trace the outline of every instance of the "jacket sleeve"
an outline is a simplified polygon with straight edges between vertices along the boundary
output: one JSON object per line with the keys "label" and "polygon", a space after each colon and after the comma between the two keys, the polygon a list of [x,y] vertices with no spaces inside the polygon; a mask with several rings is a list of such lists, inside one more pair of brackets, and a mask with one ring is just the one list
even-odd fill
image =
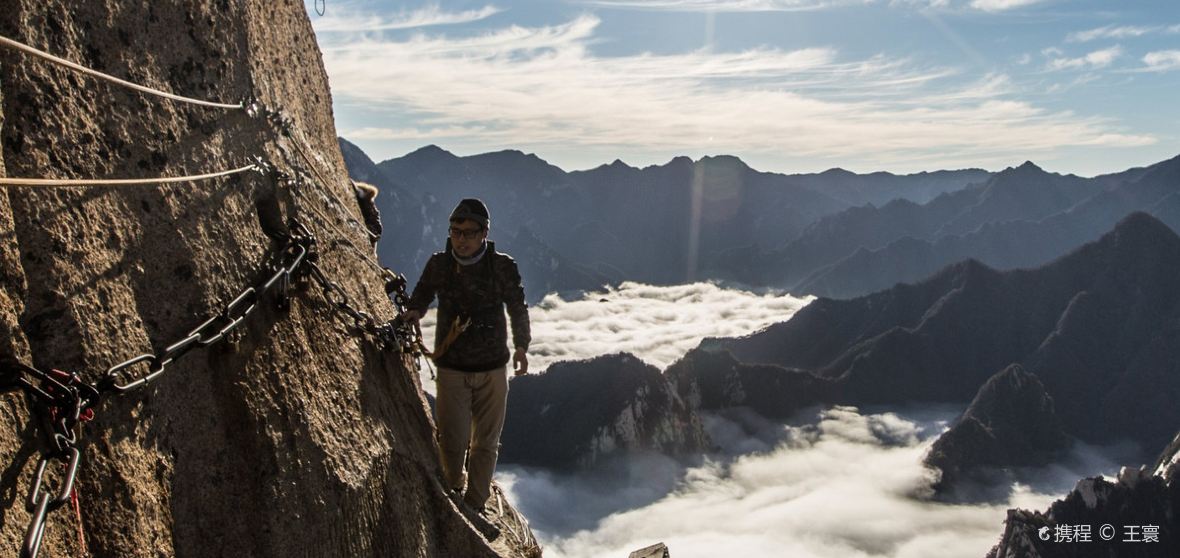
{"label": "jacket sleeve", "polygon": [[428,261],[407,303],[407,310],[415,310],[424,315],[427,309],[433,300],[440,286],[441,271],[438,257],[432,256]]}
{"label": "jacket sleeve", "polygon": [[501,266],[501,283],[504,287],[503,296],[511,323],[513,346],[527,350],[531,341],[531,325],[521,277],[516,263],[511,257],[505,257]]}

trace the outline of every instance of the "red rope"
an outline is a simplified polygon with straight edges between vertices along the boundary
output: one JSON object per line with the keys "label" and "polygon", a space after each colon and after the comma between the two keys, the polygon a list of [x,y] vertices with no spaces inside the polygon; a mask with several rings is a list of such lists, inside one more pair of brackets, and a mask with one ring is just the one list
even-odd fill
{"label": "red rope", "polygon": [[83,525],[83,521],[80,504],[80,498],[77,490],[75,487],[71,493],[71,497],[77,521],[77,533],[78,535],[80,554],[78,555],[84,557],[88,555]]}

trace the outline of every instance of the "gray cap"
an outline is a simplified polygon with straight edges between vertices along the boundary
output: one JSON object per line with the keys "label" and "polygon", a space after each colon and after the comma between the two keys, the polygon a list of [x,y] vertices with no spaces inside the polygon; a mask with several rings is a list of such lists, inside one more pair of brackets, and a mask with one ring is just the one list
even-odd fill
{"label": "gray cap", "polygon": [[490,216],[487,207],[481,200],[474,198],[468,198],[460,201],[450,215],[449,220],[454,221],[464,219],[469,219],[479,223],[484,229],[489,228],[490,224]]}

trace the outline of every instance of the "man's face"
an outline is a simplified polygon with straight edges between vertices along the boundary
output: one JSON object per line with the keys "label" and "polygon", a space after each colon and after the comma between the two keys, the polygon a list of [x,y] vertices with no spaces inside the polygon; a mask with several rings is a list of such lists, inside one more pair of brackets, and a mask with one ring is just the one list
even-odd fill
{"label": "man's face", "polygon": [[450,223],[449,233],[453,252],[460,257],[469,258],[475,254],[487,236],[487,230],[474,221],[465,219],[460,221],[454,221]]}

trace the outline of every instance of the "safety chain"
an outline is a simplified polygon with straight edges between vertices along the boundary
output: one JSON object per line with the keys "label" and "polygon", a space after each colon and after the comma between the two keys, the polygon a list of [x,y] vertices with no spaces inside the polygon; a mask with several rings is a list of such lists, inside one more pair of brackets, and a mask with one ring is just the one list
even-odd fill
{"label": "safety chain", "polygon": [[[81,424],[93,418],[95,409],[107,394],[120,395],[146,385],[164,373],[168,366],[195,348],[204,348],[221,341],[244,322],[269,292],[274,292],[277,308],[284,309],[289,305],[290,285],[305,272],[309,254],[314,254],[314,237],[308,234],[296,234],[290,236],[274,256],[270,268],[273,272],[266,280],[246,289],[231,301],[216,315],[195,328],[179,341],[154,354],[143,354],[109,368],[98,382],[93,384],[82,381],[78,374],[54,370],[47,373],[22,363],[13,363],[5,370],[0,370],[0,392],[23,390],[32,401],[34,413],[44,424],[44,431],[52,443],[42,452],[25,506],[32,516],[21,551],[21,557],[34,557],[38,554],[44,534],[48,514],[69,502],[73,490],[81,454],[77,446]],[[51,460],[64,464],[66,472],[59,489],[55,492],[45,485],[44,474]],[[294,226],[296,230],[305,233],[301,226]],[[143,369],[138,374],[134,372],[137,366]]]}
{"label": "safety chain", "polygon": [[[383,347],[414,356],[414,368],[418,368],[418,356],[428,355],[417,323],[402,320],[408,300],[405,277],[379,265],[341,234],[342,240],[383,273],[386,292],[397,308],[397,317],[379,325],[373,316],[357,309],[344,289],[327,277],[319,266],[316,239],[305,226],[292,219],[280,248],[269,257],[269,277],[254,286],[246,288],[214,315],[176,342],[155,353],[139,355],[109,368],[96,383],[86,383],[75,373],[52,370],[47,373],[21,363],[0,362],[0,393],[23,391],[31,401],[33,412],[43,423],[42,430],[50,442],[42,451],[25,504],[31,518],[20,554],[22,558],[36,558],[42,544],[48,515],[76,498],[75,482],[82,455],[78,447],[82,424],[94,418],[95,410],[107,394],[121,395],[149,384],[167,371],[168,366],[197,348],[206,348],[225,339],[249,317],[270,294],[279,311],[289,308],[291,284],[309,279],[319,284],[328,303],[352,320],[355,329],[376,339]],[[193,99],[132,83],[67,61],[0,36],[0,46],[14,48],[107,81],[160,97],[211,107],[244,110],[250,117],[262,119],[281,135],[288,138],[313,175],[326,186],[327,182],[293,135],[294,123],[279,110],[270,110],[253,96],[235,105]],[[14,184],[39,186],[155,183],[189,181],[254,170],[282,181],[299,184],[256,156],[252,165],[209,175],[133,180],[79,180],[7,179]],[[60,463],[65,469],[56,492],[44,476],[51,460]],[[324,198],[342,212],[337,200]],[[335,229],[327,218],[324,224]]]}
{"label": "safety chain", "polygon": [[[420,369],[418,357],[431,355],[423,341],[419,323],[402,320],[409,300],[406,277],[379,264],[350,242],[342,232],[336,229],[342,240],[367,263],[380,270],[385,281],[385,291],[395,306],[397,317],[393,320],[377,325],[371,315],[354,308],[347,294],[335,283],[327,279],[318,266],[312,261],[312,276],[323,289],[325,297],[342,312],[352,319],[356,329],[374,336],[386,347],[414,356],[413,363],[416,372]],[[249,116],[265,121],[274,132],[288,139],[312,175],[324,182],[309,155],[302,149],[294,135],[294,122],[280,107],[270,108],[256,98],[249,98],[242,102]],[[303,181],[258,160],[255,165],[266,170],[278,184],[299,186]],[[309,208],[323,220],[325,225],[335,229],[324,215],[313,208]]]}
{"label": "safety chain", "polygon": [[[20,554],[22,558],[32,558],[38,554],[44,535],[48,514],[70,502],[81,457],[78,445],[82,423],[93,419],[95,410],[107,394],[121,395],[146,385],[165,373],[169,366],[196,348],[206,348],[223,340],[241,325],[271,293],[279,311],[289,309],[291,285],[309,278],[318,284],[329,304],[353,320],[356,329],[373,337],[385,348],[416,356],[424,349],[420,331],[412,324],[397,318],[381,325],[368,313],[356,309],[349,296],[338,283],[329,280],[318,264],[317,238],[298,222],[292,219],[289,223],[290,232],[280,248],[271,255],[266,279],[245,289],[222,308],[219,313],[199,325],[178,341],[155,353],[142,354],[110,367],[97,383],[83,382],[78,374],[54,370],[47,373],[21,363],[10,363],[0,370],[0,393],[23,390],[32,401],[34,413],[44,423],[43,428],[51,443],[43,451],[34,475],[25,507],[33,515]],[[401,316],[408,300],[405,277],[385,269],[386,290]],[[60,487],[55,491],[46,483],[44,474],[51,460],[59,462],[66,468]]]}
{"label": "safety chain", "polygon": [[[33,515],[20,554],[21,558],[37,556],[44,533],[47,514],[70,503],[81,455],[76,446],[81,422],[93,419],[93,407],[98,404],[101,393],[93,386],[82,382],[77,375],[57,370],[47,373],[20,363],[11,363],[9,369],[4,371],[0,391],[23,390],[32,400],[35,415],[43,422],[42,428],[51,443],[43,449],[31,483],[25,509]],[[55,490],[46,482],[44,474],[51,461],[58,461],[66,468],[59,488]]]}

